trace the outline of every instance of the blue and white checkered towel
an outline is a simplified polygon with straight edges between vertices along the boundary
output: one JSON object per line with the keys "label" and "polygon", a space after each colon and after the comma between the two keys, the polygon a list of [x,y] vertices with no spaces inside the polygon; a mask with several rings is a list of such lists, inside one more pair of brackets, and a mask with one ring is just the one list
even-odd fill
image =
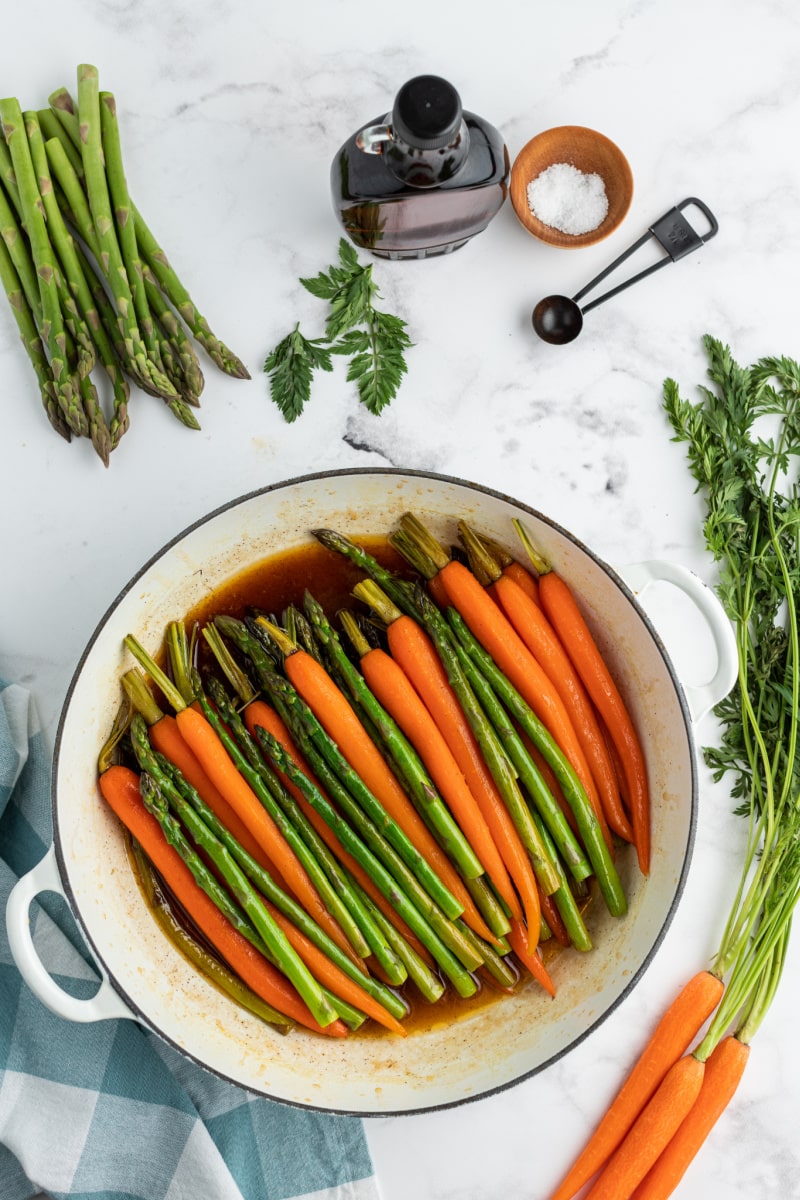
{"label": "blue and white checkered towel", "polygon": [[[39,1193],[76,1200],[276,1200],[376,1200],[379,1195],[361,1120],[305,1112],[257,1097],[200,1069],[130,1020],[109,1020],[89,1025],[69,1023],[51,1014],[26,987],[11,957],[3,919],[0,934],[0,1197],[4,1200],[28,1200]],[[41,859],[52,839],[49,792],[49,759],[30,696],[22,687],[0,683],[0,904],[3,914],[12,885]],[[97,977],[63,900],[47,895],[30,911],[36,949],[58,983],[76,996],[92,995]]]}

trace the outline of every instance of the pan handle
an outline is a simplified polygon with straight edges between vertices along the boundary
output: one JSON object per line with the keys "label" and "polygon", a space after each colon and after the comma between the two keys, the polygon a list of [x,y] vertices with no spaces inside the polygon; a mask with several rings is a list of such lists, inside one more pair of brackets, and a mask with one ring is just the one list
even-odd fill
{"label": "pan handle", "polygon": [[631,589],[640,597],[652,583],[667,582],[679,588],[701,614],[713,638],[718,663],[710,680],[701,685],[683,685],[694,723],[698,723],[707,713],[729,693],[736,681],[738,673],[737,646],[733,627],[716,595],[694,572],[679,564],[665,560],[650,560],[616,569]]}
{"label": "pan handle", "polygon": [[106,979],[102,979],[99,989],[92,998],[82,999],[72,996],[56,983],[43,964],[34,946],[30,925],[29,910],[34,898],[42,892],[55,892],[64,896],[54,850],[52,846],[39,863],[16,883],[9,896],[6,911],[7,932],[12,956],[25,982],[37,998],[51,1011],[66,1020],[83,1023],[115,1018],[136,1018]]}

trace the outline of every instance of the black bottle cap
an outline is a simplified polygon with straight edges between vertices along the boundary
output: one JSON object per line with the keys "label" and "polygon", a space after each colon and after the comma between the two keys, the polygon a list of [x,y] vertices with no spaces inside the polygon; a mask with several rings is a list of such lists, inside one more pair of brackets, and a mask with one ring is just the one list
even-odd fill
{"label": "black bottle cap", "polygon": [[420,75],[407,82],[398,92],[392,113],[392,126],[396,136],[413,147],[422,150],[432,150],[444,147],[453,142],[461,126],[462,118],[461,100],[455,88],[444,79],[433,75]]}

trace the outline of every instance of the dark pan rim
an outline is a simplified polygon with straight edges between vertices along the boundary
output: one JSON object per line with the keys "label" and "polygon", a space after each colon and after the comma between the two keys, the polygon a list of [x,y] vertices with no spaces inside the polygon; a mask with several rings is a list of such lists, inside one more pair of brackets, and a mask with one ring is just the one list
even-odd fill
{"label": "dark pan rim", "polygon": [[[534,508],[498,490],[454,476],[401,468],[345,468],[306,474],[253,490],[227,502],[185,527],[151,556],[117,595],[98,622],[76,666],[63,703],[55,738],[51,784],[51,799],[54,847],[61,881],[71,912],[105,979],[121,997],[139,1023],[192,1062],[230,1084],[290,1107],[322,1113],[363,1118],[415,1116],[452,1109],[501,1093],[546,1070],[589,1037],[626,1000],[652,962],[665,937],[682,897],[694,850],[698,811],[698,782],[694,748],[693,723],[683,687],[660,635],[622,577],[570,531]],[[73,694],[85,663],[111,614],[147,571],[188,535],[231,509],[264,495],[313,481],[346,477],[375,475],[423,479],[469,489],[518,508],[554,530],[582,551],[624,594],[646,628],[663,661],[678,700],[687,741],[691,780],[690,820],[682,866],[670,907],[647,955],[618,996],[582,1033],[546,1060],[500,1084],[454,1100],[396,1110],[371,1110],[302,1103],[245,1085],[184,1048],[152,1022],[106,966],[102,955],[83,919],[71,885],[61,845],[57,800],[58,767],[64,726]]]}

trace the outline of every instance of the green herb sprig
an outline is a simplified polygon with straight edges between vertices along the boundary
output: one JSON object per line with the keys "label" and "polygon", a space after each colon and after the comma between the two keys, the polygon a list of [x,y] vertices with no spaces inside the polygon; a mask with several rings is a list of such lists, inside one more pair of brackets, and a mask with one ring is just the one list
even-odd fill
{"label": "green herb sprig", "polygon": [[381,294],[372,276],[373,264],[360,265],[354,246],[342,237],[338,249],[338,262],[316,276],[300,279],[301,285],[314,296],[328,303],[328,313],[324,337],[309,340],[300,331],[299,324],[267,355],[263,370],[268,374],[271,397],[288,423],[300,417],[309,399],[315,370],[333,370],[332,355],[349,357],[347,380],[356,384],[359,399],[373,415],[379,415],[396,395],[407,368],[405,351],[413,345],[406,331],[407,323],[399,317],[378,310],[373,302]]}
{"label": "green herb sprig", "polygon": [[800,635],[797,628],[800,599],[800,493],[797,482],[800,459],[800,364],[784,357],[766,356],[747,369],[735,362],[728,347],[706,335],[709,386],[701,386],[699,404],[682,398],[675,380],[664,381],[664,407],[677,441],[686,443],[689,468],[706,503],[704,538],[720,569],[718,594],[735,628],[740,673],[733,691],[715,710],[721,726],[720,743],[703,751],[715,779],[730,778],[738,813],[748,819],[748,836],[740,880],[714,962],[715,973],[727,977],[724,996],[697,1054],[706,1057],[733,1022],[738,1039],[748,1044],[764,1017],[779,985],[795,905],[800,901],[800,755],[797,748],[800,717]]}

